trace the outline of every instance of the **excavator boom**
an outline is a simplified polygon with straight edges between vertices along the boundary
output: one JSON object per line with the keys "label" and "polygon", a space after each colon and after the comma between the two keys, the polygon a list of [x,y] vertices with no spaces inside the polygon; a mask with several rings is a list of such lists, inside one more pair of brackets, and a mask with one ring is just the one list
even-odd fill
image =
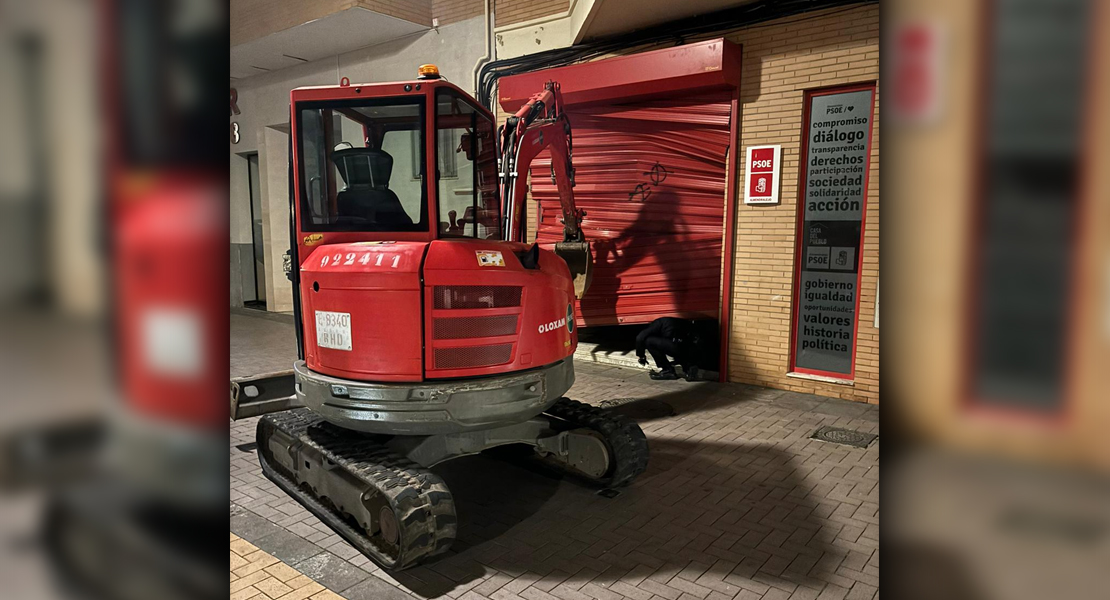
{"label": "excavator boom", "polygon": [[548,81],[543,91],[534,95],[513,116],[508,118],[499,135],[499,167],[505,238],[510,241],[522,241],[524,237],[524,215],[527,192],[527,173],[533,159],[546,148],[550,148],[552,160],[552,179],[558,189],[564,229],[564,239],[555,245],[555,253],[565,261],[572,275],[576,298],[582,298],[592,281],[592,257],[589,243],[582,232],[581,224],[586,212],[577,208],[573,194],[574,180],[571,127],[569,120],[563,111],[558,83]]}

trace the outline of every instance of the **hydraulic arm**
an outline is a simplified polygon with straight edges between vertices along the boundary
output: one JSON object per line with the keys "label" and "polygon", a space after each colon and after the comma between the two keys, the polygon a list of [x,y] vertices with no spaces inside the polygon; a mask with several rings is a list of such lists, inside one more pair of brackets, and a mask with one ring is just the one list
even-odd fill
{"label": "hydraulic arm", "polygon": [[527,193],[527,173],[533,159],[546,148],[551,148],[552,168],[551,177],[557,188],[561,209],[564,234],[562,242],[556,243],[555,252],[568,264],[573,280],[576,297],[581,298],[588,288],[592,277],[592,260],[589,242],[585,239],[580,225],[586,212],[576,207],[573,193],[574,179],[571,126],[562,106],[558,83],[549,81],[545,85],[544,90],[532,96],[505,124],[499,131],[499,165],[505,236],[508,241],[522,241],[525,236],[524,206]]}

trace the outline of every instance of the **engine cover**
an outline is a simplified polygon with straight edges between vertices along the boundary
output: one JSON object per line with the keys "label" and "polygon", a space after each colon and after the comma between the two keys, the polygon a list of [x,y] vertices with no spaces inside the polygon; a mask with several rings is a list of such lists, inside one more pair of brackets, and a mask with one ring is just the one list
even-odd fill
{"label": "engine cover", "polygon": [[573,288],[567,263],[549,251],[541,250],[534,268],[527,268],[518,257],[529,248],[524,244],[496,241],[455,239],[427,242],[361,242],[324,245],[315,249],[301,265],[301,290],[305,343],[305,362],[310,370],[335,377],[360,381],[401,382],[500,375],[554,364],[573,353],[577,345]]}
{"label": "engine cover", "polygon": [[475,240],[437,240],[430,244],[424,267],[425,321],[426,342],[425,374],[428,379],[468,377],[508,373],[552,364],[572,354],[578,345],[573,317],[574,297],[570,272],[565,262],[550,251],[540,250],[536,268],[526,268],[517,257],[528,249],[526,244]]}
{"label": "engine cover", "polygon": [[422,322],[420,269],[427,242],[356,242],[325,245],[315,249],[301,265],[301,293],[306,363],[311,370],[341,378],[368,381],[420,381],[423,376],[422,349]]}

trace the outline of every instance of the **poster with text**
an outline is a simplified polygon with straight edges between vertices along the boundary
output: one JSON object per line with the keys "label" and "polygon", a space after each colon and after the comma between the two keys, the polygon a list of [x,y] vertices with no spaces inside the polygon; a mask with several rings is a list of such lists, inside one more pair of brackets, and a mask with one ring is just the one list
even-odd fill
{"label": "poster with text", "polygon": [[853,371],[864,204],[866,198],[872,117],[873,88],[832,93],[818,93],[807,97],[809,108],[801,208],[802,214],[797,285],[795,292],[794,368],[837,377],[849,376]]}

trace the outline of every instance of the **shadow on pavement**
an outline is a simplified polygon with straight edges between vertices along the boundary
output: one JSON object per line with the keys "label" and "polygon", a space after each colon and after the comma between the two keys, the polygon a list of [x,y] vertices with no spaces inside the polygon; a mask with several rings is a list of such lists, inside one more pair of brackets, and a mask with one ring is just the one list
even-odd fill
{"label": "shadow on pavement", "polygon": [[614,498],[606,498],[579,481],[523,468],[520,464],[483,455],[459,459],[437,468],[453,491],[459,514],[459,534],[451,552],[440,560],[394,575],[398,581],[420,596],[437,597],[487,576],[487,566],[515,579],[527,573],[532,586],[547,592],[563,582],[576,589],[589,585],[609,587],[618,592],[624,584],[645,591],[679,592],[705,597],[711,589],[734,596],[743,588],[762,594],[772,585],[791,592],[798,585],[819,589],[826,584],[814,574],[837,569],[844,555],[831,545],[839,527],[825,519],[816,501],[811,500],[794,456],[772,445],[726,441],[689,441],[652,438],[649,470]]}

